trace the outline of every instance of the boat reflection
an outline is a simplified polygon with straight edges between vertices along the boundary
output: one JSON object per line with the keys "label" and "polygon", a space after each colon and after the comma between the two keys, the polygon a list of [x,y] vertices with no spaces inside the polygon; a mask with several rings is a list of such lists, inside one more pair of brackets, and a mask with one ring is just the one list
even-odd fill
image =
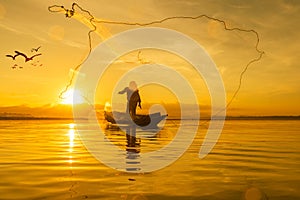
{"label": "boat reflection", "polygon": [[106,137],[110,142],[121,150],[119,155],[122,155],[124,162],[120,161],[126,165],[118,166],[121,171],[136,173],[143,171],[143,156],[145,153],[157,151],[158,150],[169,144],[169,143],[174,137],[174,131],[176,134],[177,127],[172,127],[172,129],[164,129],[164,127],[159,126],[156,128],[146,130],[139,126],[134,123],[128,124],[118,124],[108,123],[104,119],[101,124],[104,131]]}
{"label": "boat reflection", "polygon": [[126,128],[126,142],[127,140],[126,149],[126,171],[129,172],[134,172],[139,171],[141,170],[140,165],[140,145],[141,141],[140,139],[136,137],[136,127],[135,125],[131,125],[127,127]]}

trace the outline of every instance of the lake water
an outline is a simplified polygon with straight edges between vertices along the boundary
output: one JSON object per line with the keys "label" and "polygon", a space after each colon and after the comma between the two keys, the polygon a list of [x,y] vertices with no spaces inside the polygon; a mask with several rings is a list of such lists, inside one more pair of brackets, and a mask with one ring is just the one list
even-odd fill
{"label": "lake water", "polygon": [[[72,120],[4,120],[0,121],[0,200],[25,199],[31,200],[40,199],[58,200],[69,199],[117,199],[126,200],[195,199],[222,200],[249,199],[253,200],[258,199],[283,200],[300,199],[300,120],[227,120],[222,133],[218,142],[210,154],[203,159],[199,159],[198,155],[207,127],[206,123],[201,125],[195,139],[184,155],[171,165],[155,172],[137,174],[117,171],[106,166],[93,157],[85,148],[76,132],[76,126]],[[137,131],[139,147],[132,150],[141,153],[157,150],[168,144],[175,135],[176,131],[180,125],[180,121],[166,120],[164,128],[157,134],[153,136],[145,131]],[[108,138],[125,152],[127,141],[123,132],[115,128],[103,129]],[[150,137],[141,137],[148,134]]]}

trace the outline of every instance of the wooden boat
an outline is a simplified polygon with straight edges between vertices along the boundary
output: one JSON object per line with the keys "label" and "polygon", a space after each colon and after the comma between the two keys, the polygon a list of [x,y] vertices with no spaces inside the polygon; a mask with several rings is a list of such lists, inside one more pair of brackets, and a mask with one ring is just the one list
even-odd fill
{"label": "wooden boat", "polygon": [[132,121],[128,114],[120,112],[110,112],[104,111],[104,116],[107,121],[113,124],[117,124],[132,125],[137,125],[141,127],[142,128],[148,129],[153,128],[157,128],[158,123],[165,119],[168,115],[161,115],[161,113],[159,112],[147,115],[136,115],[136,116]]}

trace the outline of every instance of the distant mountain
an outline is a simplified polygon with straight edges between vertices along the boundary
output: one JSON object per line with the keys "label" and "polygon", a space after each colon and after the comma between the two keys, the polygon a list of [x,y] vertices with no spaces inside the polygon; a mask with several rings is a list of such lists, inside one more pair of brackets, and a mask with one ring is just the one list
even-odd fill
{"label": "distant mountain", "polygon": [[[72,105],[58,104],[52,105],[48,104],[43,106],[35,107],[30,107],[26,105],[12,106],[5,106],[0,107],[0,119],[50,119],[48,118],[57,119],[62,118],[64,119],[69,118],[73,118],[73,111],[72,113],[73,108]],[[75,115],[79,118],[86,118],[89,114],[92,108],[90,105],[86,104],[79,104],[76,111],[77,111],[77,115]],[[96,105],[95,107],[99,112],[103,111],[104,106],[100,105]]]}
{"label": "distant mountain", "polygon": [[48,105],[50,104],[38,107],[30,107],[25,105],[13,106],[0,107],[0,117],[5,118],[3,117],[14,118],[23,118],[44,117],[65,118],[72,118],[72,106],[68,105],[63,105],[59,104],[55,105]]}

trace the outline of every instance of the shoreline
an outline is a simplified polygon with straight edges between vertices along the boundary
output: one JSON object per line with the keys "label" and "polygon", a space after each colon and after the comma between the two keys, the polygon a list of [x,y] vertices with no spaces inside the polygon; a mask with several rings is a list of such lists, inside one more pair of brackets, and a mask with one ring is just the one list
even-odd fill
{"label": "shoreline", "polygon": [[[225,120],[300,120],[300,115],[298,116],[226,116]],[[21,116],[0,116],[0,120],[74,120],[74,118],[70,117],[71,118],[65,117],[37,117],[29,116],[31,117]],[[190,118],[182,119],[174,117],[175,118],[170,117],[165,120],[195,120],[197,119]],[[200,120],[211,120],[211,119],[207,117],[202,117],[204,118],[200,118]],[[83,118],[79,118],[79,120],[87,120],[89,119]],[[219,120],[217,116],[214,120]]]}

